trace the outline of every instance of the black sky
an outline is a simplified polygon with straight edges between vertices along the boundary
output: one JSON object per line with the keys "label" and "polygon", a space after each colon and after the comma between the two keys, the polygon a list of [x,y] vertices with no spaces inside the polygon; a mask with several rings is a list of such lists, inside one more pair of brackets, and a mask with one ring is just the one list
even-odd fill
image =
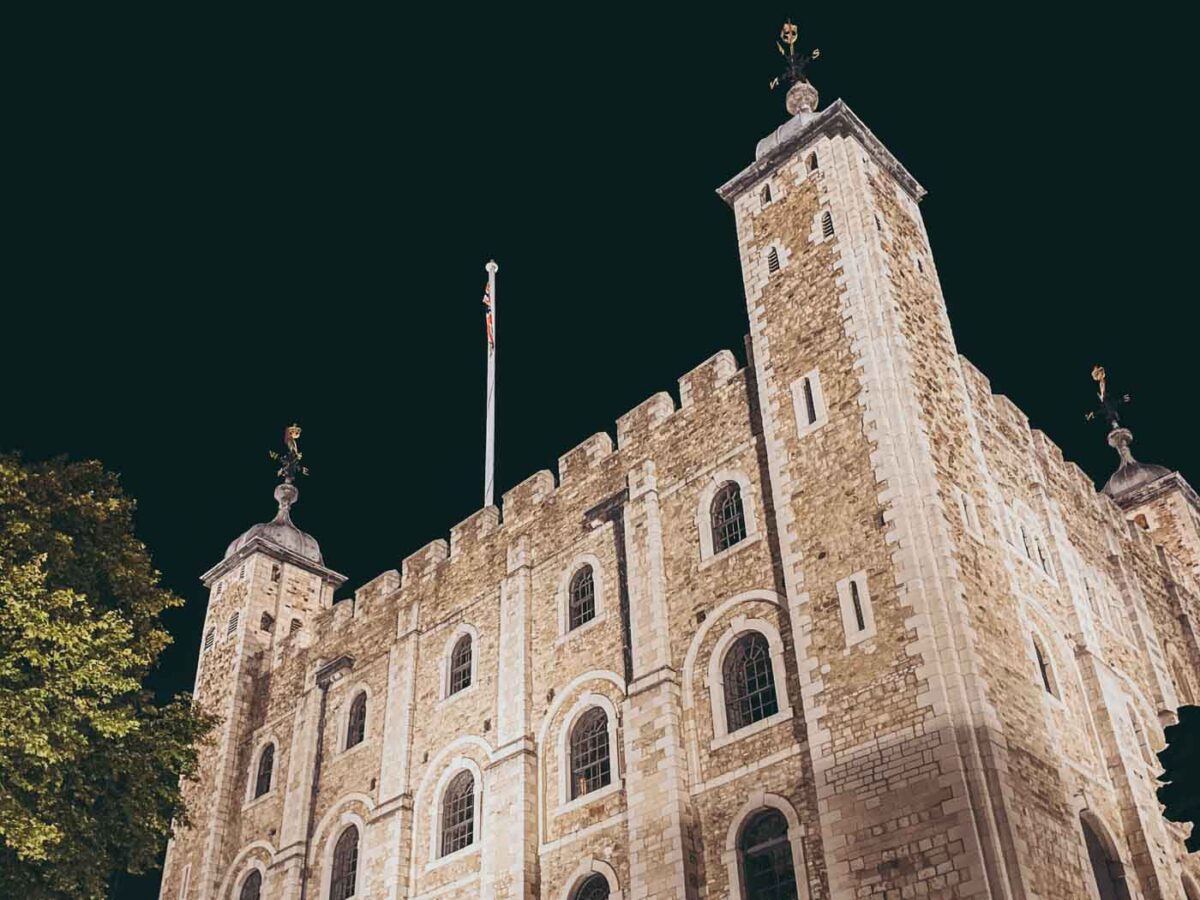
{"label": "black sky", "polygon": [[783,121],[782,97],[765,89],[778,61],[772,42],[786,14],[800,21],[802,43],[824,51],[811,73],[825,103],[842,96],[930,192],[923,207],[960,349],[1096,479],[1106,478],[1116,458],[1081,414],[1092,405],[1090,365],[1102,360],[1116,385],[1134,394],[1135,454],[1200,479],[1188,442],[1196,315],[1190,274],[1196,202],[1189,134],[1195,82],[1182,29],[1136,14],[1087,18],[1046,7],[879,8],[720,5],[724,11],[643,4],[634,12],[596,6],[478,11],[448,6],[386,16],[341,10],[220,13],[214,10],[65,13],[26,32],[5,129],[5,273],[0,326],[0,449],[103,460],[139,501],[138,526],[168,584],[189,601],[168,620],[178,642],[164,655],[158,690],[190,689],[206,598],[197,578],[242,530],[273,515],[273,470],[266,456],[286,423],[300,421],[310,470],[294,519],[320,539],[327,562],[359,586],[478,508],[482,449],[482,264],[498,259],[501,310],[498,491],[506,490],[633,406],[724,346],[739,356],[747,326],[731,215],[713,190],[752,160],[755,142]]}

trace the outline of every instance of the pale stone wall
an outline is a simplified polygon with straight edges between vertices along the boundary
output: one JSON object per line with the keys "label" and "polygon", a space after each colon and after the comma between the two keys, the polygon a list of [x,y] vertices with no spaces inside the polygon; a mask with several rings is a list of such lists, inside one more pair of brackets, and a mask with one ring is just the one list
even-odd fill
{"label": "pale stone wall", "polygon": [[[601,432],[504,494],[502,509],[484,509],[335,605],[328,573],[260,549],[214,584],[208,618],[219,639],[201,658],[196,698],[223,718],[198,782],[186,788],[195,816],[170,847],[161,896],[197,898],[231,898],[251,867],[262,870],[269,898],[326,897],[333,843],[347,826],[360,829],[359,897],[566,897],[587,874],[602,874],[619,898],[718,898],[742,894],[737,848],[740,825],[766,806],[784,813],[801,897],[1087,897],[1081,815],[1100,826],[1119,854],[1130,888],[1146,897],[1183,897],[1181,833],[1161,821],[1153,796],[1153,756],[1174,707],[1200,684],[1193,559],[1172,560],[1151,538],[1179,554],[1190,509],[1172,498],[1152,508],[1153,530],[1136,528],[957,352],[917,203],[920,189],[845,107],[837,105],[722,190],[734,209],[750,319],[747,368],[723,350],[680,379],[678,397],[657,393]],[[769,643],[780,712],[739,732],[725,729],[720,662],[726,647],[749,630]],[[610,723],[613,783],[572,801],[565,754],[571,725],[589,707],[603,708]],[[436,842],[442,790],[462,770],[477,779],[476,842],[445,859]],[[707,510],[717,486],[732,480],[741,486],[749,533],[729,551],[713,554]],[[567,584],[583,563],[596,573],[598,617],[575,632],[564,629]],[[446,697],[449,651],[463,634],[473,640],[472,686]],[[266,797],[250,799],[257,753],[275,743],[275,783]],[[346,750],[346,713],[360,691],[367,694],[366,740]],[[859,634],[847,605],[852,582],[869,625]],[[1034,646],[1046,659],[1052,691],[1045,690]],[[276,618],[272,633],[260,629],[264,610]],[[224,630],[234,609],[241,622],[231,637]]]}

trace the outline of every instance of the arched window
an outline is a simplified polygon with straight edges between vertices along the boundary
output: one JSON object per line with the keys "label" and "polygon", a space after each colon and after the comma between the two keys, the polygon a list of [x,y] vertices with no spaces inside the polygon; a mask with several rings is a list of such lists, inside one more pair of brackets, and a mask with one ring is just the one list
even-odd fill
{"label": "arched window", "polygon": [[569,587],[568,629],[574,629],[593,619],[596,613],[595,594],[595,583],[593,570],[590,565],[584,565],[572,577]]}
{"label": "arched window", "polygon": [[570,735],[571,791],[572,800],[609,785],[611,779],[611,765],[607,715],[604,710],[594,706],[581,715],[572,730]]}
{"label": "arched window", "polygon": [[352,825],[346,828],[339,837],[335,846],[332,862],[329,900],[346,900],[356,895],[356,889],[359,843],[358,829]]}
{"label": "arched window", "polygon": [[817,154],[814,152],[807,157],[806,167],[809,172],[816,171],[819,166]]}
{"label": "arched window", "polygon": [[1080,818],[1090,863],[1098,894],[1101,900],[1130,900],[1130,895],[1125,880],[1123,865],[1109,850],[1101,836],[1086,818]]}
{"label": "arched window", "polygon": [[448,688],[448,696],[455,694],[471,685],[472,656],[472,640],[471,635],[465,634],[455,642],[451,655]]}
{"label": "arched window", "polygon": [[254,797],[258,798],[269,792],[272,784],[274,756],[275,747],[273,743],[269,743],[263,749],[259,757],[255,783]]}
{"label": "arched window", "polygon": [[722,669],[725,697],[727,728],[729,733],[771,716],[779,711],[768,641],[759,631],[751,631],[736,640],[725,656]]}
{"label": "arched window", "polygon": [[274,618],[269,612],[263,612],[260,621],[260,630],[267,632],[272,632],[275,622]]}
{"label": "arched window", "polygon": [[822,231],[824,238],[831,238],[835,233],[831,212],[827,211],[822,214],[821,221]]}
{"label": "arched window", "polygon": [[361,743],[365,738],[365,732],[367,709],[367,694],[363,692],[357,695],[351,705],[348,715],[345,748],[348,749]]}
{"label": "arched window", "polygon": [[760,200],[763,205],[769,204],[772,200],[772,191],[769,182],[763,185],[760,195]]}
{"label": "arched window", "polygon": [[239,895],[239,900],[260,900],[262,884],[262,875],[256,868],[249,875],[243,883]]}
{"label": "arched window", "polygon": [[1040,678],[1046,692],[1057,697],[1057,692],[1055,688],[1052,670],[1048,661],[1047,656],[1039,638],[1035,634],[1032,639],[1036,662]]}
{"label": "arched window", "polygon": [[744,896],[749,900],[795,900],[798,896],[787,821],[783,814],[775,809],[765,809],[752,817],[744,828],[739,843],[739,847],[745,886]]}
{"label": "arched window", "polygon": [[453,777],[446,789],[442,802],[440,855],[445,856],[470,846],[474,839],[475,800],[474,793],[474,778],[470,771],[462,771]]}
{"label": "arched window", "polygon": [[780,256],[777,248],[773,246],[769,249],[767,257],[768,267],[768,273],[773,274],[779,271],[781,267]]}
{"label": "arched window", "polygon": [[572,900],[607,900],[610,895],[610,887],[606,878],[601,874],[592,874],[581,883],[572,896]]}
{"label": "arched window", "polygon": [[733,546],[746,538],[747,530],[739,484],[735,482],[727,482],[715,493],[710,510],[712,533],[713,552],[718,553]]}

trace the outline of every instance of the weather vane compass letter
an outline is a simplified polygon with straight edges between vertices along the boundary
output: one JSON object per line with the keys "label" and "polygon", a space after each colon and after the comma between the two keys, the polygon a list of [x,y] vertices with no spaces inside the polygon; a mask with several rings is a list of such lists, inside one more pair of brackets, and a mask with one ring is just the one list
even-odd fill
{"label": "weather vane compass letter", "polygon": [[279,463],[278,477],[282,478],[286,484],[292,484],[297,476],[309,474],[308,469],[301,463],[303,455],[298,447],[298,440],[301,435],[300,425],[292,424],[285,429],[283,438],[286,450],[283,454],[276,451],[269,451],[270,458]]}

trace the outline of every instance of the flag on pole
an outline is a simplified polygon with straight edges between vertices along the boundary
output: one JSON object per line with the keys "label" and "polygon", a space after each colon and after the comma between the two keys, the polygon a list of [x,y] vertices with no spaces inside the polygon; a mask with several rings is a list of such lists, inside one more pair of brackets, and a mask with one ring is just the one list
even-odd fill
{"label": "flag on pole", "polygon": [[485,322],[486,332],[489,348],[494,350],[495,346],[495,338],[493,324],[493,306],[491,294],[490,284],[485,285],[482,303],[486,306]]}

